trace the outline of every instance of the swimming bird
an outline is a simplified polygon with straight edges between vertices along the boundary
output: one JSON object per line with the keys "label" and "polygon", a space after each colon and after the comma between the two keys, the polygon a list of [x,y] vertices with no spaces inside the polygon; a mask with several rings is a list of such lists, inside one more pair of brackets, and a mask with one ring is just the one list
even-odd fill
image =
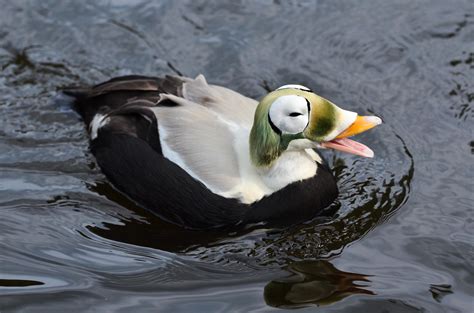
{"label": "swimming bird", "polygon": [[89,88],[70,90],[64,93],[75,97],[74,102],[90,133],[91,150],[103,172],[113,185],[137,203],[168,221],[191,229],[202,229],[258,223],[283,224],[313,218],[336,199],[338,192],[335,178],[318,153],[317,149],[334,149],[366,157],[373,157],[373,152],[367,147],[348,138],[380,124],[382,119],[374,116],[360,116],[356,113],[342,109],[303,85],[285,85],[269,93],[258,102],[229,89],[208,83],[203,75],[192,78],[174,76],[154,77],[132,75],[119,77]]}

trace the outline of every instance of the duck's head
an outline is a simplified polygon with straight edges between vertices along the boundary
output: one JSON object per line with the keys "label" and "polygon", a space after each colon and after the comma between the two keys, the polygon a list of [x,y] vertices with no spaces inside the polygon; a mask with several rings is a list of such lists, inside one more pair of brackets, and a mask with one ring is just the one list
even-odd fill
{"label": "duck's head", "polygon": [[250,136],[250,150],[252,162],[258,167],[268,167],[286,150],[301,150],[311,148],[329,148],[366,157],[373,157],[373,151],[366,146],[347,138],[368,130],[382,123],[381,118],[374,116],[360,116],[354,112],[343,110],[328,100],[316,94],[306,87],[299,85],[285,85],[266,95],[259,104],[255,112],[254,121]]}

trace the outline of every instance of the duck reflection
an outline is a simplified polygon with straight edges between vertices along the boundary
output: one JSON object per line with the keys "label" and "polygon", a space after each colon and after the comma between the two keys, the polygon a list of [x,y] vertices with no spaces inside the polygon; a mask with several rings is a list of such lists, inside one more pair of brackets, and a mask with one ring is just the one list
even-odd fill
{"label": "duck reflection", "polygon": [[290,265],[287,270],[292,273],[289,277],[271,281],[265,286],[264,293],[264,297],[267,304],[274,307],[285,308],[297,308],[312,305],[327,305],[341,300],[351,295],[358,294],[374,295],[375,293],[366,288],[370,282],[367,275],[342,271],[333,266],[330,262],[323,260],[307,261],[297,262]]}
{"label": "duck reflection", "polygon": [[[88,189],[129,210],[136,216],[141,217],[138,219],[120,217],[122,223],[116,224],[104,222],[99,226],[88,226],[87,228],[95,234],[111,240],[173,252],[185,252],[196,247],[208,246],[229,238],[235,238],[242,236],[260,228],[260,225],[229,227],[225,229],[211,229],[204,231],[193,230],[184,228],[166,221],[160,218],[156,215],[142,208],[114,188],[109,182],[98,181],[94,184],[88,185]],[[331,205],[320,213],[321,218],[333,215],[338,209],[339,205]],[[272,225],[278,229],[278,224]]]}
{"label": "duck reflection", "polygon": [[88,189],[128,209],[137,216],[141,217],[141,220],[121,218],[121,224],[108,223],[104,222],[101,226],[88,226],[89,231],[104,238],[116,241],[142,246],[149,247],[171,252],[184,252],[188,249],[198,246],[204,246],[218,241],[229,236],[228,232],[210,230],[205,232],[189,230],[165,221],[139,206],[118,191],[107,182],[98,181],[93,185],[89,185]]}

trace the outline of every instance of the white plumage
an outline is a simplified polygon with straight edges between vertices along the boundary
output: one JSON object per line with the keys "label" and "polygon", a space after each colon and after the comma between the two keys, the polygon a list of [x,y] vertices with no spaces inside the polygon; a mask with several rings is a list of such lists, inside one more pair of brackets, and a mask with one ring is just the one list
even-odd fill
{"label": "white plumage", "polygon": [[157,117],[163,154],[167,158],[182,168],[193,177],[201,182],[213,192],[227,198],[237,198],[244,203],[252,203],[294,182],[315,176],[317,167],[313,158],[316,152],[296,151],[287,151],[269,168],[256,169],[251,163],[249,148],[249,135],[258,102],[225,88],[208,84],[203,76],[199,75],[196,79],[187,81],[183,86],[183,98],[172,95],[162,95],[162,101],[168,98],[180,106],[174,107],[158,106],[152,109]]}

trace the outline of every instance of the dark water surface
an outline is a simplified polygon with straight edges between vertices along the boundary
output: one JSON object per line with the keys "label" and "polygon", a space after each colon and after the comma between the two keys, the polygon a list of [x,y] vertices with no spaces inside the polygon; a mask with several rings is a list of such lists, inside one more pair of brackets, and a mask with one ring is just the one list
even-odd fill
{"label": "dark water surface", "polygon": [[[0,0],[0,312],[266,312],[281,308],[323,312],[472,312],[474,287],[473,140],[474,62],[474,5],[472,1],[163,1],[10,1]],[[334,218],[322,218],[282,230],[257,228],[235,234],[185,231],[161,221],[116,192],[102,175],[88,149],[88,138],[81,121],[58,91],[64,86],[96,83],[114,76],[132,73],[154,75],[178,72],[191,77],[203,72],[210,82],[230,87],[249,96],[260,98],[267,90],[288,83],[302,83],[347,109],[381,115],[386,124],[359,138],[374,149],[376,157],[372,160],[331,152],[327,155],[339,179],[341,195],[333,208],[338,210]]]}

